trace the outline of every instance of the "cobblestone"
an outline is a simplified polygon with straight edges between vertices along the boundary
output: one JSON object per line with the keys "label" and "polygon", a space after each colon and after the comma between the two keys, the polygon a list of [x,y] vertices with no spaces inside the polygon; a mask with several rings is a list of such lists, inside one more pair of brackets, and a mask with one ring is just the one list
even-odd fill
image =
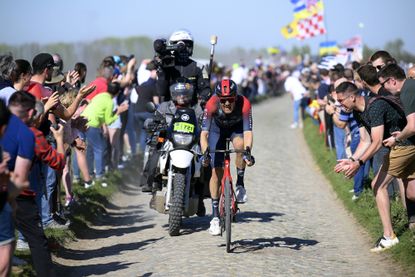
{"label": "cobblestone", "polygon": [[[255,140],[253,152],[257,162],[253,168],[247,169],[245,181],[250,202],[242,206],[233,230],[234,253],[226,253],[223,237],[212,237],[207,231],[210,217],[185,219],[182,234],[177,237],[169,237],[167,230],[168,217],[148,208],[149,195],[142,194],[135,184],[127,184],[128,193],[118,193],[114,199],[114,208],[108,209],[109,217],[103,223],[90,227],[97,231],[90,234],[90,239],[81,239],[69,245],[67,254],[54,258],[66,276],[95,276],[99,275],[114,276],[390,276],[395,273],[392,261],[385,255],[376,255],[369,252],[370,246],[368,237],[344,209],[312,160],[300,130],[289,129],[291,117],[291,103],[289,97],[283,96],[254,106],[254,132]],[[210,201],[205,200],[206,207],[210,213]]]}

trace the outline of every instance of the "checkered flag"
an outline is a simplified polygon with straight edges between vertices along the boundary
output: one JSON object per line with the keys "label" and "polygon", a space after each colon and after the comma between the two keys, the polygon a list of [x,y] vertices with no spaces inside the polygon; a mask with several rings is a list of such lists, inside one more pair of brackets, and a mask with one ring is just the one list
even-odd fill
{"label": "checkered flag", "polygon": [[324,25],[323,14],[321,13],[317,13],[312,16],[308,18],[300,20],[299,20],[297,25],[298,31],[298,35],[296,36],[299,40],[303,40],[309,38],[319,35],[325,34],[326,30]]}

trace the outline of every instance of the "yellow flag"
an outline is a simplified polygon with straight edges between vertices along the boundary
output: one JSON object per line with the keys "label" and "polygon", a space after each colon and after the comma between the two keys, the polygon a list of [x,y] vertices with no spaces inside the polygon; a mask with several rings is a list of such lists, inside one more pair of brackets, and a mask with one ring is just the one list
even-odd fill
{"label": "yellow flag", "polygon": [[268,54],[273,55],[279,54],[280,53],[280,49],[276,47],[271,47],[267,48],[267,50]]}
{"label": "yellow flag", "polygon": [[292,22],[282,28],[281,31],[282,35],[287,39],[294,38],[297,36],[298,32],[297,24],[297,20],[293,20]]}

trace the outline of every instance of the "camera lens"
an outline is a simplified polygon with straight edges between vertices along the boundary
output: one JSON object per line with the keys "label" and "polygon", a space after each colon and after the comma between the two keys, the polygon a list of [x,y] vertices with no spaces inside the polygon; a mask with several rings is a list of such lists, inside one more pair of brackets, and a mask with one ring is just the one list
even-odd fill
{"label": "camera lens", "polygon": [[179,41],[176,45],[178,50],[184,50],[186,47],[185,43],[183,41]]}

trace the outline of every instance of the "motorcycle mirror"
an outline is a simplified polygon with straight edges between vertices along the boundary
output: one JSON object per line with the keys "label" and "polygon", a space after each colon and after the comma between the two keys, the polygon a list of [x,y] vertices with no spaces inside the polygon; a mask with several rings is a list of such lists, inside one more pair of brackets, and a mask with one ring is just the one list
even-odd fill
{"label": "motorcycle mirror", "polygon": [[154,113],[156,111],[156,107],[154,103],[153,102],[149,102],[145,104],[146,111],[148,111],[150,113]]}

